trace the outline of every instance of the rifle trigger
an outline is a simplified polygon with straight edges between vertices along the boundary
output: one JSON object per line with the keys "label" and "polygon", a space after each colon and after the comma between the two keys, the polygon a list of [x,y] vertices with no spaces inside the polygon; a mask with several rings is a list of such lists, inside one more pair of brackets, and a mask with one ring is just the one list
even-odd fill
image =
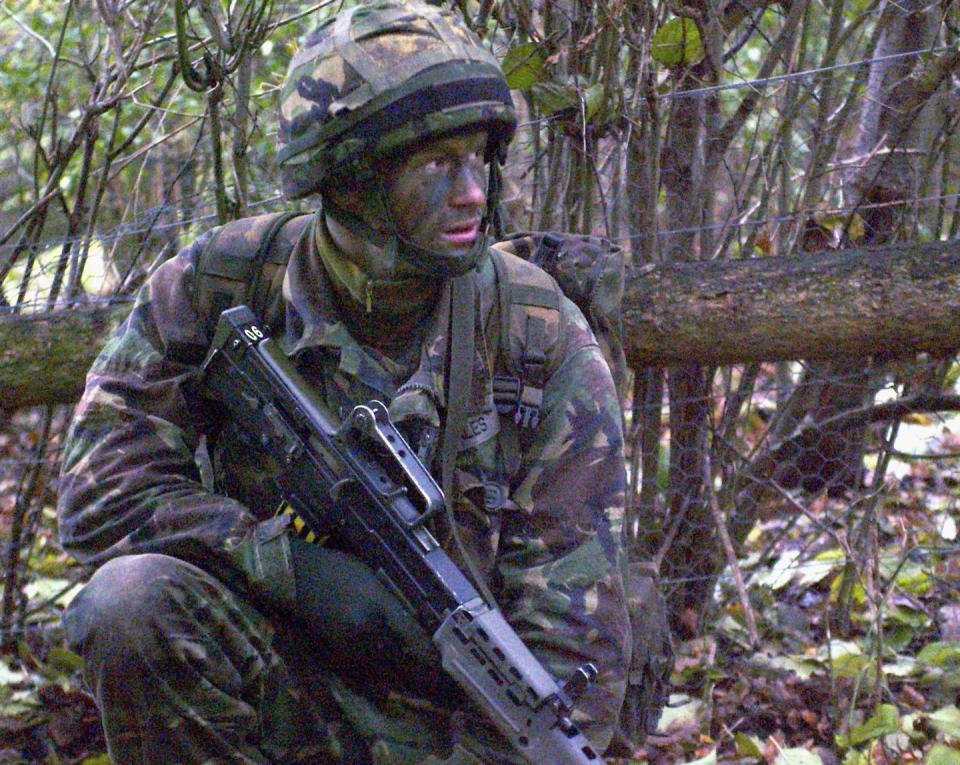
{"label": "rifle trigger", "polygon": [[354,489],[358,483],[354,478],[344,478],[337,481],[330,487],[329,493],[335,503],[341,503],[346,493]]}

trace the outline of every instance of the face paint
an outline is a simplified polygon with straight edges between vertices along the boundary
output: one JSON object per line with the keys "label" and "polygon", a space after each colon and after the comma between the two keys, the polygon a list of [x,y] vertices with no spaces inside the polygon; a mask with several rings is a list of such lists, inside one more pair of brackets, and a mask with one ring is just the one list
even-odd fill
{"label": "face paint", "polygon": [[469,252],[476,241],[486,201],[486,174],[483,156],[487,140],[486,133],[481,131],[448,137],[432,142],[406,159],[390,173],[387,185],[386,202],[393,222],[402,238],[425,250],[453,255]]}
{"label": "face paint", "polygon": [[427,187],[427,201],[431,209],[435,209],[441,205],[448,194],[452,184],[448,174],[441,174],[433,178],[426,178],[424,182]]}

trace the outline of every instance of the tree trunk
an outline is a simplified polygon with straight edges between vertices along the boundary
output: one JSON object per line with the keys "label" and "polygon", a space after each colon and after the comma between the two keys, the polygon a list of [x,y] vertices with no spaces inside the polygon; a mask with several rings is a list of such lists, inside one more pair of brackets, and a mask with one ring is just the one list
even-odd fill
{"label": "tree trunk", "polygon": [[[661,574],[674,630],[682,626],[681,618],[692,608],[699,623],[701,606],[707,601],[701,586],[715,566],[713,558],[715,530],[703,494],[704,466],[708,451],[709,380],[711,375],[695,357],[685,357],[667,372],[669,447],[669,477],[663,526],[678,529],[669,543],[669,554],[662,556]],[[664,223],[668,232],[661,239],[659,261],[696,268],[705,248],[702,240],[706,232],[698,232],[709,213],[711,196],[704,180],[704,144],[710,112],[706,98],[684,98],[672,103],[661,155],[661,181],[664,198]],[[712,84],[709,67],[703,63],[678,79],[676,87],[682,90]],[[643,475],[644,482],[656,481],[656,475]]]}
{"label": "tree trunk", "polygon": [[[632,367],[677,365],[694,361],[714,365],[805,358],[907,357],[923,351],[945,356],[960,347],[960,242],[901,245],[809,254],[798,257],[777,257],[636,267],[628,269],[623,307],[625,350]],[[129,309],[128,305],[27,315],[0,315],[0,388],[3,392],[2,408],[9,410],[33,405],[72,402],[82,387],[84,374],[109,332]]]}
{"label": "tree trunk", "polygon": [[[934,46],[939,22],[935,14],[928,14],[924,0],[905,0],[886,4],[883,13],[887,23],[877,46],[877,60],[872,64],[855,140],[848,158],[848,182],[843,186],[845,207],[860,215],[864,231],[861,245],[880,245],[912,238],[910,220],[917,207],[909,202],[919,197],[921,160],[932,142],[928,131],[930,109],[923,108],[927,99],[917,100],[918,87],[914,70],[924,71],[923,63],[900,55]],[[820,423],[872,401],[885,376],[883,368],[867,370],[862,364],[841,360],[827,363],[811,362],[795,392],[810,403],[799,413]],[[829,455],[832,461],[842,466],[831,479],[831,491],[855,490],[863,481],[863,454],[868,434],[864,425],[823,432],[823,444],[833,444],[836,451]],[[853,214],[844,228],[850,230]]]}
{"label": "tree trunk", "polygon": [[0,316],[0,410],[12,411],[20,408],[43,404],[68,403],[76,400],[83,389],[85,374],[108,335],[129,311],[128,304],[102,308],[66,310],[37,314]]}
{"label": "tree trunk", "polygon": [[904,357],[923,351],[942,355],[960,347],[960,243],[950,242],[863,248],[794,256],[694,263],[680,263],[629,270],[623,308],[626,355],[632,366],[680,364],[692,360],[720,365],[744,362],[823,358]]}

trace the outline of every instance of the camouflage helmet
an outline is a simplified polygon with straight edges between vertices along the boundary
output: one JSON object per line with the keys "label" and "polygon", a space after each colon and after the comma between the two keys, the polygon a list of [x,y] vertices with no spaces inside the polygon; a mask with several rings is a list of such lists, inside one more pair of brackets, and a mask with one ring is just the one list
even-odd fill
{"label": "camouflage helmet", "polygon": [[448,11],[413,0],[378,0],[341,12],[312,32],[292,60],[282,90],[280,104],[279,157],[284,195],[295,200],[321,191],[336,176],[356,182],[372,176],[379,161],[428,138],[474,127],[488,130],[487,160],[502,159],[516,127],[516,115],[506,80],[494,56]]}

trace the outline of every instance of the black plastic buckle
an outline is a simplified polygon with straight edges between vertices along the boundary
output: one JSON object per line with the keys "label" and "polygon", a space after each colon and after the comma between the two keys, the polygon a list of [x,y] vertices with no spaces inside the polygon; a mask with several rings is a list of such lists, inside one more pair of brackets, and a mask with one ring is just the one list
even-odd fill
{"label": "black plastic buckle", "polygon": [[535,428],[538,426],[540,417],[540,408],[539,406],[518,402],[516,408],[514,419],[518,426],[522,428]]}
{"label": "black plastic buckle", "polygon": [[558,259],[559,252],[564,242],[563,238],[554,232],[547,232],[541,239],[532,259],[535,264],[543,268],[552,264],[551,261]]}
{"label": "black plastic buckle", "polygon": [[494,376],[492,381],[493,395],[496,411],[502,415],[510,415],[514,414],[519,403],[521,391],[521,381],[518,377],[508,376]]}

